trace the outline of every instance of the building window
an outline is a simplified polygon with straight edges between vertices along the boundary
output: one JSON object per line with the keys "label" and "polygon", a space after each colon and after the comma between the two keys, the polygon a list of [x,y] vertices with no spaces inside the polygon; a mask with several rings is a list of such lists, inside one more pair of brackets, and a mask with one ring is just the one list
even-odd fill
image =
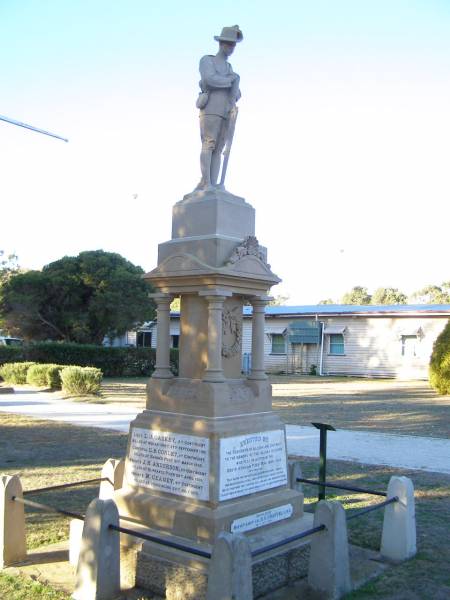
{"label": "building window", "polygon": [[286,352],[286,348],[285,339],[283,335],[281,334],[272,334],[271,337],[272,344],[271,349],[271,353],[274,354],[285,354]]}
{"label": "building window", "polygon": [[140,347],[151,347],[152,336],[152,332],[145,332],[139,331],[141,332],[137,332],[136,346]]}
{"label": "building window", "polygon": [[344,338],[343,334],[329,334],[329,355],[344,355]]}
{"label": "building window", "polygon": [[417,345],[418,339],[417,335],[402,335],[401,340],[401,353],[403,357],[412,358],[418,355],[417,349]]}
{"label": "building window", "polygon": [[171,336],[172,344],[172,348],[178,348],[179,346],[179,335],[177,334],[175,334]]}

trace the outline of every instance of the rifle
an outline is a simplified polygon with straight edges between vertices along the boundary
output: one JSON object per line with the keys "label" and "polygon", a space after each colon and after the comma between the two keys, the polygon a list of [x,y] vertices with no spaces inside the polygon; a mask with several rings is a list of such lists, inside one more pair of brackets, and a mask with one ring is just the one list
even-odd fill
{"label": "rifle", "polygon": [[220,186],[224,186],[224,183],[228,165],[229,157],[233,140],[238,112],[238,108],[236,105],[230,110],[229,122],[227,132],[227,138],[225,147],[223,151],[223,162],[220,182]]}
{"label": "rifle", "polygon": [[69,140],[60,136],[44,130],[40,129],[19,121],[0,115],[0,120],[7,122],[14,125],[29,129],[36,132],[56,138],[66,142]]}

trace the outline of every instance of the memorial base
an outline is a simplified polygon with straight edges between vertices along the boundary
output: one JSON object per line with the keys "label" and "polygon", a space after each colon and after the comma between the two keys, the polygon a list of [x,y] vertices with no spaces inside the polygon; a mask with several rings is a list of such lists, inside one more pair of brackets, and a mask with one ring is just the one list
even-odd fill
{"label": "memorial base", "polygon": [[[165,548],[147,541],[137,553],[136,568],[136,586],[149,591],[167,600],[206,600],[209,560],[193,556],[181,551]],[[309,556],[309,541],[306,537],[299,543],[269,552],[255,559],[252,566],[252,572],[254,599],[290,584],[307,575]],[[247,534],[251,548],[256,550],[312,527],[312,515],[307,514],[293,522],[259,530]],[[211,550],[211,546],[199,545],[199,548]],[[171,537],[172,542],[182,540]]]}

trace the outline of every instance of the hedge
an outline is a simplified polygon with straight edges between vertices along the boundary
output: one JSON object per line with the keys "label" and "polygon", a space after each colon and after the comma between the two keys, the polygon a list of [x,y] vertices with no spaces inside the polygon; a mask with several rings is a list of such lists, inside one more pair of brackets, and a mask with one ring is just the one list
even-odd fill
{"label": "hedge", "polygon": [[[107,347],[72,343],[52,342],[39,342],[18,348],[14,347],[0,346],[0,365],[8,362],[23,362],[27,361],[50,364],[88,366],[101,369],[105,377],[126,377],[149,376],[154,372],[156,356],[154,348],[119,347]],[[171,349],[171,367],[174,374],[178,374],[178,349]]]}
{"label": "hedge", "polygon": [[434,344],[430,361],[429,374],[429,381],[432,387],[440,394],[450,394],[450,320],[437,338]]}

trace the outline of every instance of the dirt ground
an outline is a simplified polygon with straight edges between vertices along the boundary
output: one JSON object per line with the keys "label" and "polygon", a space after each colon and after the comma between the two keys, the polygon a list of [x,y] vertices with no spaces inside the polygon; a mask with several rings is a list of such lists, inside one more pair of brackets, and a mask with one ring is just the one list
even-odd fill
{"label": "dirt ground", "polygon": [[[273,386],[273,406],[285,423],[300,425],[309,425],[312,421],[329,423],[337,428],[375,431],[390,433],[448,438],[450,434],[450,396],[438,396],[426,381],[402,381],[390,379],[374,379],[298,376],[271,376],[270,380]],[[146,400],[145,386],[148,380],[144,378],[132,379],[105,379],[102,385],[102,402],[134,405],[144,409]]]}
{"label": "dirt ground", "polygon": [[377,431],[389,433],[448,438],[450,434],[450,396],[439,396],[426,381],[412,381],[336,378],[296,377],[284,377],[279,376],[271,378],[273,386],[273,406],[285,423],[301,425],[307,425],[314,421],[329,423],[338,428]]}

